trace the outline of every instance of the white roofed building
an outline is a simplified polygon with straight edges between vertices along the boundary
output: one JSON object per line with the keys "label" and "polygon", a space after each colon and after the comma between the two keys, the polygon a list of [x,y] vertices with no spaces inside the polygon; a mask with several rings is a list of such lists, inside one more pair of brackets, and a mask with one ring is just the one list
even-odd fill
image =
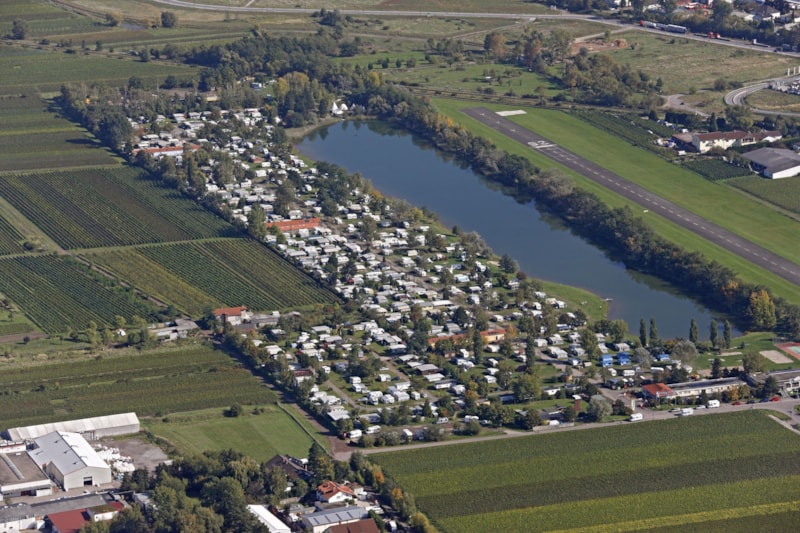
{"label": "white roofed building", "polygon": [[81,419],[7,429],[7,433],[10,440],[32,440],[56,431],[81,433],[91,440],[103,437],[138,433],[140,429],[139,419],[134,412],[125,413]]}
{"label": "white roofed building", "polygon": [[43,470],[65,490],[77,488],[84,486],[94,486],[106,484],[112,481],[111,469],[86,440],[80,435],[76,433],[56,431],[33,440],[36,448],[27,452],[38,466]]}

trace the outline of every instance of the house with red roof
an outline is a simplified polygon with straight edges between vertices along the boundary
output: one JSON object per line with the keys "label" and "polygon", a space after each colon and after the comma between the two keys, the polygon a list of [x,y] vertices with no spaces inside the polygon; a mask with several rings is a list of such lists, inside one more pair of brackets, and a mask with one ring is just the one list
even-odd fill
{"label": "house with red roof", "polygon": [[672,398],[676,396],[675,392],[668,386],[662,383],[653,383],[653,384],[642,385],[642,392],[645,399],[656,399],[656,400]]}
{"label": "house with red roof", "polygon": [[328,503],[342,503],[348,500],[353,500],[357,499],[354,491],[345,485],[328,480],[319,485],[316,492],[317,498],[320,501]]}
{"label": "house with red roof", "polygon": [[215,318],[229,324],[236,326],[248,321],[252,318],[252,313],[248,311],[247,306],[240,306],[238,307],[220,308],[213,311]]}

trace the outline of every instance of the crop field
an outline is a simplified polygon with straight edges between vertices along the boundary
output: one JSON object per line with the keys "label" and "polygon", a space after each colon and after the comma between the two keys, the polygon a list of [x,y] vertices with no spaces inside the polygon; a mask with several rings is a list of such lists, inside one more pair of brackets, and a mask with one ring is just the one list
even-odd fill
{"label": "crop field", "polygon": [[683,166],[699,174],[710,181],[720,181],[743,176],[749,176],[753,174],[749,169],[724,162],[718,159],[697,159],[683,162]]}
{"label": "crop field", "polygon": [[133,249],[111,249],[97,251],[86,255],[86,259],[122,280],[133,284],[145,293],[162,301],[170,303],[177,309],[191,316],[200,316],[209,308],[216,308],[224,306],[223,302],[212,297],[191,285],[156,262],[150,259]]}
{"label": "crop field", "polygon": [[100,325],[113,323],[115,316],[120,315],[129,320],[136,316],[147,318],[154,309],[132,291],[117,287],[110,287],[99,274],[91,273],[86,266],[67,256],[37,256],[0,259],[0,291],[15,303],[31,320],[47,333],[61,333],[68,326],[76,330],[84,329],[91,320]]}
{"label": "crop field", "polygon": [[0,194],[18,210],[61,246],[68,249],[126,245],[226,236],[237,234],[233,227],[173,189],[164,188],[141,171],[131,167],[107,167],[89,169],[0,175]]}
{"label": "crop field", "polygon": [[0,99],[0,122],[3,126],[0,132],[0,152],[3,156],[0,160],[0,171],[59,168],[110,164],[116,162],[99,142],[92,138],[81,128],[48,110],[47,103],[36,97],[7,97]]}
{"label": "crop field", "polygon": [[146,86],[152,86],[162,81],[171,74],[179,78],[190,77],[194,71],[190,66],[160,61],[141,62],[122,57],[112,58],[92,52],[87,54],[81,53],[68,54],[62,51],[27,49],[23,50],[7,45],[0,45],[0,95],[11,95],[32,94],[58,91],[62,84],[75,84],[86,83],[89,79],[93,83],[101,83],[111,86],[125,85],[131,77],[137,77],[143,80]]}
{"label": "crop field", "polygon": [[275,394],[249,372],[224,353],[205,346],[190,346],[142,352],[132,352],[120,357],[100,358],[89,361],[47,364],[23,369],[5,369],[0,376],[0,408],[4,414],[3,427],[10,427],[133,411],[142,416],[159,416],[170,413],[215,407],[223,408],[235,403],[259,405],[271,404],[276,401]]}
{"label": "crop field", "polygon": [[752,175],[751,176],[734,179],[727,182],[727,184],[747,192],[772,204],[795,213],[800,213],[800,180],[795,178],[774,180]]}
{"label": "crop field", "polygon": [[800,442],[795,435],[767,417],[765,412],[745,411],[737,413],[608,427],[579,432],[565,432],[503,440],[381,454],[372,456],[398,483],[414,495],[420,508],[444,531],[542,531],[593,528],[616,531],[686,526],[737,516],[760,515],[766,530],[783,530],[769,527],[773,514],[780,524],[788,510],[796,514],[800,479]]}
{"label": "crop field", "polygon": [[25,237],[11,224],[4,218],[0,215],[0,255],[4,255],[23,252],[24,250],[21,244]]}
{"label": "crop field", "polygon": [[259,461],[265,461],[277,454],[288,454],[298,457],[305,457],[313,441],[306,431],[313,433],[315,429],[309,425],[301,426],[306,420],[298,417],[296,421],[276,405],[262,406],[258,414],[251,414],[252,410],[247,408],[241,416],[234,418],[221,417],[221,410],[217,409],[171,415],[165,419],[155,419],[145,422],[146,427],[154,434],[166,440],[178,449],[181,454],[199,454],[207,450],[235,449]]}
{"label": "crop field", "polygon": [[[222,302],[226,305],[245,305],[254,310],[276,310],[336,301],[335,295],[268,248],[250,239],[229,239],[140,247],[134,252],[155,263],[185,284],[205,294],[207,299]],[[142,272],[126,279],[135,285],[151,286],[161,281],[156,270],[154,273]]]}

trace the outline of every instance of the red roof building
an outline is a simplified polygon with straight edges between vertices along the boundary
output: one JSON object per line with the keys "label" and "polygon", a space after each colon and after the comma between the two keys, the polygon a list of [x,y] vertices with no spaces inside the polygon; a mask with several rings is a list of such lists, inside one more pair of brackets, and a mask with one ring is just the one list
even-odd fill
{"label": "red roof building", "polygon": [[87,524],[93,521],[111,520],[117,513],[123,509],[122,503],[116,501],[108,504],[97,507],[60,512],[47,515],[47,519],[51,525],[51,529],[53,533],[76,533]]}
{"label": "red roof building", "polygon": [[313,229],[321,225],[321,221],[319,218],[314,217],[310,218],[279,221],[266,223],[266,227],[276,227],[283,232],[289,232],[304,229]]}
{"label": "red roof building", "polygon": [[349,499],[356,499],[354,491],[347,486],[328,480],[317,487],[317,497],[319,501],[330,503],[334,503],[343,502]]}
{"label": "red roof building", "polygon": [[324,533],[379,533],[380,531],[375,521],[371,518],[367,518],[354,522],[344,524],[334,525],[325,530]]}
{"label": "red roof building", "polygon": [[645,398],[656,399],[670,398],[675,397],[674,391],[666,385],[662,383],[653,383],[653,384],[642,385],[642,391]]}

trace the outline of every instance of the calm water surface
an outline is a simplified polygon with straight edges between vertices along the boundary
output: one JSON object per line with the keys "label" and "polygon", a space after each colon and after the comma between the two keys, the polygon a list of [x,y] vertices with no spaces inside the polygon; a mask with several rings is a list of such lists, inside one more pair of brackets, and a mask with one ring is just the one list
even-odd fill
{"label": "calm water surface", "polygon": [[[688,337],[691,318],[697,319],[701,337],[707,338],[712,315],[709,310],[661,281],[629,270],[599,249],[573,234],[556,218],[538,210],[534,202],[522,203],[505,194],[496,186],[407,133],[378,122],[343,122],[315,131],[297,145],[299,151],[310,158],[336,163],[351,172],[359,172],[385,195],[404,199],[415,206],[426,206],[439,215],[442,222],[449,227],[456,225],[467,231],[476,231],[498,255],[507,253],[517,260],[522,270],[533,277],[587,289],[605,298],[611,298],[609,318],[626,320],[633,335],[637,333],[640,318],[655,318],[660,338]],[[721,336],[723,319],[719,319]]]}

